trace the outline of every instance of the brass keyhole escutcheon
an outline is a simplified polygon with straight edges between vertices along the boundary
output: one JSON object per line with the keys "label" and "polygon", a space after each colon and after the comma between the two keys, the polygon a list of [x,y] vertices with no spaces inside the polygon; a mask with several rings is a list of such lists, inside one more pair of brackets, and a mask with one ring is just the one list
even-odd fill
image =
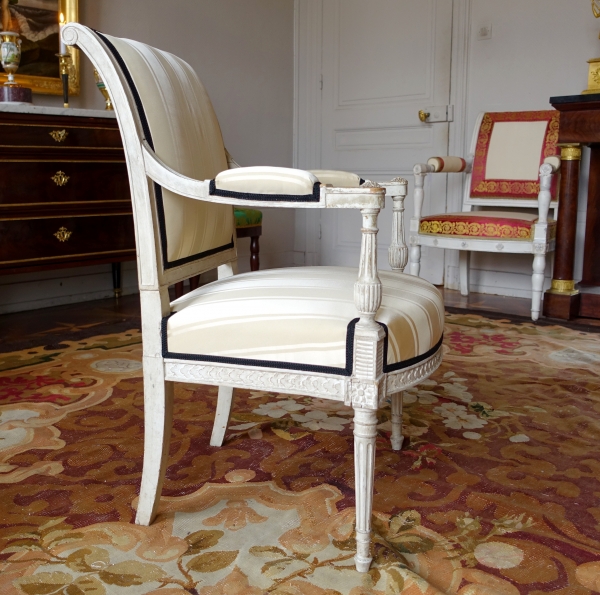
{"label": "brass keyhole escutcheon", "polygon": [[59,171],[51,178],[57,186],[61,187],[66,185],[70,178],[70,177],[66,175],[63,171]]}
{"label": "brass keyhole escutcheon", "polygon": [[64,130],[54,130],[49,133],[52,138],[58,143],[62,142],[66,139],[68,135],[68,131]]}
{"label": "brass keyhole escutcheon", "polygon": [[72,234],[72,232],[67,230],[63,225],[62,227],[60,227],[58,231],[53,234],[60,242],[65,242],[69,239]]}
{"label": "brass keyhole escutcheon", "polygon": [[431,114],[428,112],[423,111],[425,110],[419,110],[418,116],[420,121],[425,123],[430,116]]}

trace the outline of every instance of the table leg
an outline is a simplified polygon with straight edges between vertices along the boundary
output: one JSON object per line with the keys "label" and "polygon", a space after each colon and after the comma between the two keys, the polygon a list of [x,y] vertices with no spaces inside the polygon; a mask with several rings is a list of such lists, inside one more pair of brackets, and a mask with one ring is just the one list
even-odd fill
{"label": "table leg", "polygon": [[561,146],[561,174],[560,193],[557,223],[557,231],[553,277],[551,289],[545,292],[543,310],[544,316],[570,320],[578,315],[580,298],[579,291],[574,288],[574,263],[577,211],[581,154],[581,148],[579,144],[570,144]]}
{"label": "table leg", "polygon": [[114,295],[117,300],[122,294],[121,279],[121,262],[111,262],[112,268],[112,275]]}

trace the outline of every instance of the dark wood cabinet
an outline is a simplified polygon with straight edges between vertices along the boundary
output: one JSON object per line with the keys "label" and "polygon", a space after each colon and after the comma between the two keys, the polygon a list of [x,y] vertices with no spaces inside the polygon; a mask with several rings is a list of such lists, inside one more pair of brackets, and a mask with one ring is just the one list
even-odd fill
{"label": "dark wood cabinet", "polygon": [[[558,140],[561,144],[562,176],[557,227],[556,249],[552,287],[544,296],[544,315],[555,318],[570,319],[578,316],[600,318],[600,94],[554,97],[549,100],[554,108],[560,111],[560,127]],[[574,263],[581,149],[582,144],[589,146],[591,151],[582,280],[576,289],[574,282]]]}
{"label": "dark wood cabinet", "polygon": [[[117,263],[135,259],[135,241],[128,178],[118,126],[114,118],[83,115],[54,115],[39,109],[37,114],[0,110],[0,273],[16,273],[106,263]],[[115,273],[114,278],[118,282],[121,276]]]}

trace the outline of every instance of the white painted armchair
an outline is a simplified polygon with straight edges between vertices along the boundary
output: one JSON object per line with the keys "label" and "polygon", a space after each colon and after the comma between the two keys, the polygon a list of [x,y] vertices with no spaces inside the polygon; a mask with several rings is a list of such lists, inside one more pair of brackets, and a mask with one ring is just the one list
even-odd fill
{"label": "white painted armchair", "polygon": [[[392,448],[401,449],[401,391],[429,376],[440,364],[444,313],[441,294],[427,282],[396,271],[378,273],[376,258],[377,216],[384,203],[386,189],[342,172],[311,172],[282,168],[254,167],[229,169],[219,126],[208,96],[192,69],[179,58],[141,43],[102,35],[78,24],[66,25],[63,40],[86,53],[102,77],[112,98],[126,154],[134,213],[142,319],[145,433],[143,472],[136,522],[148,525],[155,515],[167,463],[172,418],[173,382],[219,385],[212,445],[222,445],[235,387],[333,399],[354,407],[355,441],[357,570],[365,572],[371,563],[370,539],[377,410],[391,397],[393,417]],[[236,243],[232,205],[290,208],[360,208],[363,222],[360,269],[313,267],[272,270],[236,275]],[[396,236],[390,250],[392,265],[399,270],[406,264],[406,249],[402,242],[401,223],[406,180],[397,179],[386,186],[394,201]],[[171,303],[168,292],[169,285],[217,267],[219,279]]]}
{"label": "white painted armchair", "polygon": [[[555,249],[556,220],[548,217],[549,209],[553,208],[555,217],[558,204],[558,176],[554,175],[560,168],[560,158],[556,156],[559,120],[559,111],[481,113],[477,120],[468,160],[457,157],[431,157],[426,164],[415,164],[415,213],[410,222],[410,274],[419,275],[421,246],[460,250],[459,268],[461,293],[466,296],[469,292],[469,264],[471,252],[514,253],[533,254],[532,295],[531,315],[534,321],[539,318],[547,253]],[[425,179],[428,174],[457,173],[466,172],[462,212],[422,215]]]}

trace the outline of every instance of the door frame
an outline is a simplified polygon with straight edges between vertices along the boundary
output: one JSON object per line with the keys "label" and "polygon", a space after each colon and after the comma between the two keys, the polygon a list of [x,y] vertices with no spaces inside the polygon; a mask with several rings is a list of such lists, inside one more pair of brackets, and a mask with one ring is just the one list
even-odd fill
{"label": "door frame", "polygon": [[[321,169],[321,73],[323,0],[294,0],[294,97],[293,130],[293,167],[304,169]],[[450,102],[454,107],[454,118],[449,127],[449,155],[466,155],[470,136],[467,126],[469,55],[471,31],[471,0],[453,0],[450,88]],[[295,212],[294,265],[320,265],[320,211],[316,209],[302,209]],[[463,194],[463,176],[448,176],[447,203],[449,211],[461,210]],[[448,251],[445,262],[444,287],[458,288],[458,279],[454,279],[458,264],[458,254],[454,251]],[[408,172],[397,172],[406,176]]]}

